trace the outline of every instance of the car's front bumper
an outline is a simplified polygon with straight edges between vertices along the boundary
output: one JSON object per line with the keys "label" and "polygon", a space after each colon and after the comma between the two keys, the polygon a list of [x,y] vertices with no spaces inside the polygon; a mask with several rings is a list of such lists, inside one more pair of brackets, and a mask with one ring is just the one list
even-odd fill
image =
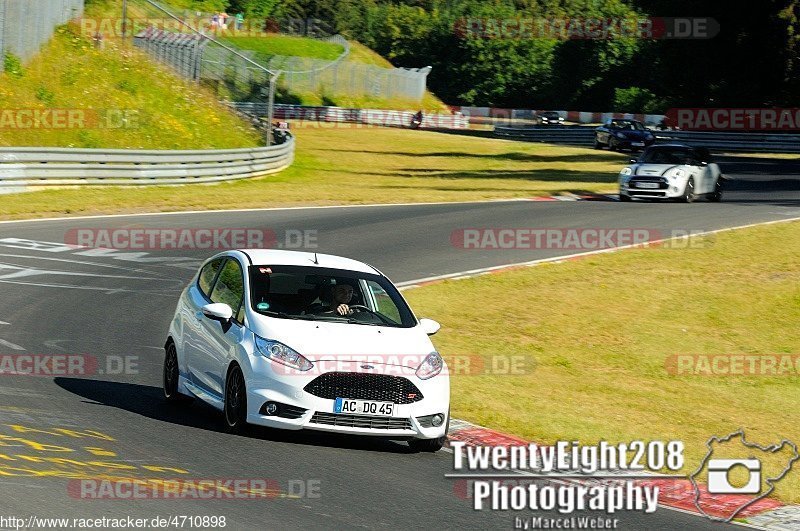
{"label": "car's front bumper", "polygon": [[[619,193],[632,198],[655,199],[673,199],[681,197],[684,191],[685,183],[678,182],[677,180],[664,177],[655,178],[638,176],[634,176],[620,183]],[[653,184],[657,186],[653,188]]]}
{"label": "car's front bumper", "polygon": [[[406,378],[418,389],[422,398],[410,403],[395,403],[392,417],[342,414],[334,413],[334,398],[316,396],[305,390],[306,386],[322,374],[313,370],[308,374],[280,369],[276,372],[273,362],[262,358],[254,361],[253,373],[245,376],[247,387],[247,421],[253,424],[284,429],[310,429],[322,431],[386,437],[432,439],[446,435],[447,416],[449,408],[449,376],[443,373],[428,380],[419,380],[411,369],[392,366],[392,374],[399,378]],[[424,417],[441,413],[446,419],[438,426],[432,426]],[[263,406],[269,401],[278,404],[278,414],[267,415]],[[346,364],[338,363],[339,368],[346,368]],[[361,398],[352,396],[344,396],[341,398]],[[354,364],[353,370],[360,364]]]}

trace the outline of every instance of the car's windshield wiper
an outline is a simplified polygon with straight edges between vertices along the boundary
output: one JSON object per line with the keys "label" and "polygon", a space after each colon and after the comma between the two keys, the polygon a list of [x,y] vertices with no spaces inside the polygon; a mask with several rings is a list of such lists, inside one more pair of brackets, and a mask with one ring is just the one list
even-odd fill
{"label": "car's windshield wiper", "polygon": [[299,320],[316,320],[316,317],[312,315],[300,315],[288,314],[284,312],[280,312],[264,310],[261,310],[259,313],[273,317],[285,318]]}

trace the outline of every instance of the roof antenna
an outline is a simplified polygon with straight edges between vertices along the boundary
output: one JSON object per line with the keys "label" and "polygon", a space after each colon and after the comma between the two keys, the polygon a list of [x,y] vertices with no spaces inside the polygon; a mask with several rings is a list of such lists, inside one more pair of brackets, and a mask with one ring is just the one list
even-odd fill
{"label": "roof antenna", "polygon": [[317,265],[319,265],[318,258],[317,259],[317,254],[318,253],[314,252],[314,258],[313,262]]}

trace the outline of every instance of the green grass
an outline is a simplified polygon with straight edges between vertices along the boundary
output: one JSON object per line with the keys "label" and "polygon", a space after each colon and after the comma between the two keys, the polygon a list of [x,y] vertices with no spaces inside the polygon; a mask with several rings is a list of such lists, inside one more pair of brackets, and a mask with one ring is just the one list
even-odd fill
{"label": "green grass", "polygon": [[85,111],[82,127],[77,119],[72,126],[59,125],[48,128],[26,126],[20,127],[0,126],[0,146],[41,146],[131,148],[198,149],[247,147],[261,145],[261,134],[216,101],[214,95],[195,84],[181,79],[167,68],[154,62],[138,50],[114,40],[108,40],[103,49],[95,48],[91,40],[81,35],[78,25],[71,24],[58,28],[53,38],[32,61],[22,66],[19,73],[0,73],[0,109],[11,110],[75,109]]}
{"label": "green grass", "polygon": [[[424,109],[428,111],[446,111],[448,107],[430,91],[426,91],[421,102],[412,99],[377,97],[366,95],[351,95],[344,92],[329,93],[325,89],[312,92],[296,91],[279,95],[277,101],[311,106],[332,105],[350,108],[399,109]],[[236,36],[226,37],[222,40],[245,50],[256,51],[264,63],[273,55],[305,57],[327,60],[334,60],[339,57],[343,50],[339,45],[309,38],[271,34],[260,36]],[[389,69],[394,67],[389,61],[371,49],[355,41],[350,41],[350,51],[344,62],[359,63]],[[353,81],[359,87],[363,86],[363,77]]]}
{"label": "green grass", "polygon": [[297,157],[292,167],[278,174],[254,179],[211,185],[132,187],[87,187],[45,190],[6,196],[0,202],[0,217],[5,219],[79,214],[312,205],[456,201],[535,196],[563,191],[590,191],[613,190],[617,172],[626,158],[622,155],[579,148],[391,128],[354,128],[340,124],[341,129],[296,129]]}
{"label": "green grass", "polygon": [[362,44],[355,41],[350,41],[350,53],[347,58],[348,61],[377,66],[383,68],[393,68],[391,62],[370,48]]}
{"label": "green grass", "polygon": [[[441,321],[443,328],[433,341],[444,356],[475,355],[488,367],[492,356],[522,356],[523,374],[452,375],[452,415],[534,441],[579,440],[583,442],[682,439],[686,444],[686,473],[693,472],[705,452],[705,440],[744,428],[749,440],[768,445],[786,438],[800,444],[800,425],[796,413],[800,395],[799,376],[743,376],[671,375],[664,366],[674,354],[800,354],[800,269],[800,223],[795,222],[723,233],[707,238],[701,248],[680,250],[665,248],[637,249],[413,289],[404,293],[417,314]],[[800,473],[796,470],[777,486],[776,495],[787,502],[800,503]],[[785,464],[786,454],[765,460],[765,472]]]}
{"label": "green grass", "polygon": [[345,49],[340,45],[309,38],[274,34],[266,34],[262,36],[233,36],[222,38],[223,42],[229,43],[242,49],[250,50],[267,57],[277,55],[306,57],[327,60],[334,60],[340,56]]}

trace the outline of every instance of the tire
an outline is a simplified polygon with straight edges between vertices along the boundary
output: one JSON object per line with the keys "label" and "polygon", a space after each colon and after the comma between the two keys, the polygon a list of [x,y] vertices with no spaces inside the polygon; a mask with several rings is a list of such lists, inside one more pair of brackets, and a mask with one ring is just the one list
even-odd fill
{"label": "tire", "polygon": [[232,433],[240,433],[245,429],[246,423],[247,407],[246,386],[243,374],[238,365],[234,365],[229,369],[226,381],[225,390],[224,413],[227,430]]}
{"label": "tire", "polygon": [[594,149],[597,150],[601,150],[603,147],[603,145],[599,142],[597,138],[595,136],[594,145]]}
{"label": "tire", "polygon": [[694,183],[693,178],[689,178],[685,187],[684,192],[680,199],[683,203],[693,203],[696,197],[694,191]]}
{"label": "tire", "polygon": [[176,348],[174,343],[170,342],[165,349],[165,357],[163,371],[163,386],[165,399],[170,402],[188,402],[192,400],[191,398],[178,392],[179,371]]}
{"label": "tire", "polygon": [[618,142],[613,136],[609,138],[608,143],[608,149],[612,151],[618,151]]}
{"label": "tire", "polygon": [[716,202],[721,202],[723,193],[722,186],[722,179],[718,177],[715,187],[715,191],[711,193],[708,197],[709,201]]}
{"label": "tire", "polygon": [[450,417],[450,410],[448,409],[446,426],[445,431],[445,435],[441,437],[433,439],[413,439],[408,441],[410,448],[415,451],[418,452],[434,453],[442,449],[448,438],[447,435],[449,431]]}
{"label": "tire", "polygon": [[623,194],[619,194],[619,201],[622,202],[631,202],[632,200],[632,198],[628,195]]}

